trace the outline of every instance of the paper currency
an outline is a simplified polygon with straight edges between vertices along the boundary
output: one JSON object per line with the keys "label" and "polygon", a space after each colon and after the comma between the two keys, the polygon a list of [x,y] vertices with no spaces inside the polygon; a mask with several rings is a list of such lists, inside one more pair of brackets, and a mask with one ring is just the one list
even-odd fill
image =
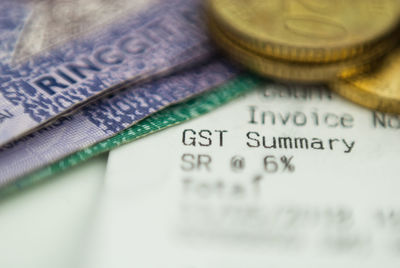
{"label": "paper currency", "polygon": [[168,127],[176,125],[209,112],[250,91],[256,86],[263,82],[253,76],[247,75],[242,75],[237,78],[211,91],[189,100],[183,103],[178,104],[156,113],[150,117],[143,120],[129,128],[114,136],[90,147],[77,152],[63,159],[17,181],[0,190],[0,198],[17,191],[31,186],[49,177],[83,162],[97,155],[108,151],[112,149]]}
{"label": "paper currency", "polygon": [[0,6],[0,63],[10,62],[14,51],[16,47],[17,41],[29,14],[28,10],[23,8],[23,6],[15,3],[9,2],[3,2]]}
{"label": "paper currency", "polygon": [[19,10],[24,9],[29,10],[29,14],[24,24],[23,31],[20,35],[13,55],[12,62],[18,62],[50,49],[54,46],[63,42],[75,39],[79,36],[94,31],[98,28],[113,22],[126,15],[131,16],[142,12],[158,3],[159,0],[69,0],[4,0],[13,3],[9,7],[17,6]]}
{"label": "paper currency", "polygon": [[170,105],[183,101],[188,98],[206,91],[223,83],[237,75],[238,71],[228,63],[220,59],[215,59],[208,63],[184,72],[140,86],[134,87],[100,100],[84,108],[75,114],[60,119],[52,125],[6,145],[0,149],[0,186],[4,186],[17,178],[57,161],[75,152],[115,135],[133,124]]}
{"label": "paper currency", "polygon": [[[93,26],[92,30],[71,28],[69,33],[61,38],[64,42],[59,43],[50,40],[52,35],[41,32],[45,37],[34,31],[42,26],[46,29],[52,25],[64,25],[54,20],[69,14],[59,15],[55,10],[63,11],[59,3],[64,1],[48,1],[7,1],[0,5],[0,10],[11,10],[22,20],[26,24],[22,30],[18,18],[15,26],[11,18],[5,17],[4,25],[8,25],[7,38],[10,42],[6,49],[15,48],[14,54],[17,59],[0,63],[0,146],[47,123],[62,114],[80,106],[91,99],[105,93],[143,80],[151,76],[159,75],[171,72],[188,64],[203,60],[213,53],[203,28],[200,9],[201,0],[171,0],[160,1],[148,8],[119,16],[117,20],[96,26],[92,18],[88,24]],[[83,12],[86,7],[97,6],[90,1],[79,1],[83,6],[75,7]],[[85,24],[87,16],[81,14],[76,22],[70,22],[75,26]],[[39,12],[34,10],[38,5],[40,10],[53,8],[53,13]],[[36,36],[39,40],[39,48],[35,48]],[[26,56],[38,51],[39,53],[27,58]],[[40,14],[48,14],[43,18],[37,17]],[[112,1],[107,1],[107,6],[112,5]],[[27,51],[27,47],[33,47],[32,51]],[[31,17],[26,17],[27,11]],[[36,18],[41,22],[35,23]],[[19,34],[18,39],[13,38]]]}
{"label": "paper currency", "polygon": [[209,114],[132,143],[111,152],[107,169],[102,206],[92,228],[92,238],[84,267],[228,267],[232,268],[253,267],[399,267],[400,260],[399,206],[400,202],[397,157],[400,151],[398,140],[399,117],[363,109],[345,101],[323,87],[313,88],[269,83],[263,87]]}

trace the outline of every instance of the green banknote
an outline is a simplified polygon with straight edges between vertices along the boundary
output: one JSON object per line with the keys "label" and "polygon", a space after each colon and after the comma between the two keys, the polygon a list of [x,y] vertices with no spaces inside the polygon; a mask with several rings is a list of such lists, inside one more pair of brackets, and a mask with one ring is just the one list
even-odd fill
{"label": "green banknote", "polygon": [[11,184],[0,191],[0,197],[4,196],[37,183],[57,173],[67,169],[85,161],[95,156],[108,151],[119,146],[158,131],[204,114],[209,112],[230,101],[250,91],[255,87],[262,84],[262,80],[252,75],[242,75],[219,87],[209,92],[188,100],[188,101],[172,106],[153,115],[112,137],[87,148],[77,152],[61,160],[30,175],[24,177]]}

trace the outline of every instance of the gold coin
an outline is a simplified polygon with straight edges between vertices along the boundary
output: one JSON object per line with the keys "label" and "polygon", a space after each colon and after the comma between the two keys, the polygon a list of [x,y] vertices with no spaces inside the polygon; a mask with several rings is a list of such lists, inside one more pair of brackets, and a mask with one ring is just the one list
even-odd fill
{"label": "gold coin", "polygon": [[352,78],[343,78],[333,82],[330,87],[340,95],[354,102],[366,107],[389,113],[400,113],[400,48],[397,49],[384,58],[381,65],[377,69],[372,72],[364,74],[360,76]]}
{"label": "gold coin", "polygon": [[400,1],[396,0],[270,0],[209,0],[208,7],[209,14],[229,38],[242,46],[261,54],[278,59],[303,62],[328,62],[344,60],[361,54],[377,45],[393,33],[398,26],[400,10]]}
{"label": "gold coin", "polygon": [[216,42],[231,58],[257,73],[262,75],[285,80],[298,82],[317,83],[324,82],[335,79],[339,77],[350,77],[365,71],[369,69],[371,63],[381,56],[384,51],[394,46],[395,40],[391,39],[378,52],[363,54],[355,59],[331,63],[304,63],[284,61],[275,59],[251,52],[230,40],[210,18],[209,21],[210,31]]}

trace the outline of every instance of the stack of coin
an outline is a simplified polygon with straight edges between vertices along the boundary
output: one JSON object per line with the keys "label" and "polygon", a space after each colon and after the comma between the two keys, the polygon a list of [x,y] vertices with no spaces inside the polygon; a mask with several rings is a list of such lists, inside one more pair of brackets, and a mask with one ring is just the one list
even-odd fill
{"label": "stack of coin", "polygon": [[218,45],[235,60],[250,69],[262,75],[280,79],[298,82],[323,82],[332,81],[338,78],[347,78],[365,72],[380,58],[395,46],[399,30],[399,13],[400,1],[396,0],[270,0],[209,0],[207,6],[207,17],[211,33]]}

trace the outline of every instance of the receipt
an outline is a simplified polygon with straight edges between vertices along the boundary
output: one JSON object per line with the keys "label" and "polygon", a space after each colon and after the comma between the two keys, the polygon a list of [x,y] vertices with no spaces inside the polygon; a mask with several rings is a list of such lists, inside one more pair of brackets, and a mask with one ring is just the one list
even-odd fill
{"label": "receipt", "polygon": [[74,168],[51,177],[51,180],[42,183],[37,187],[25,188],[16,193],[0,196],[0,267],[19,268],[33,267],[48,268],[68,268],[75,267],[79,263],[82,250],[81,246],[85,240],[88,227],[92,219],[92,214],[96,209],[98,199],[104,176],[107,160],[107,154],[92,159]]}
{"label": "receipt", "polygon": [[398,164],[400,117],[364,109],[345,101],[325,88],[268,83],[264,86],[210,114],[143,139],[113,151],[109,160],[102,206],[98,214],[88,248],[86,267],[180,267],[184,268],[237,267],[400,267],[400,169]]}

